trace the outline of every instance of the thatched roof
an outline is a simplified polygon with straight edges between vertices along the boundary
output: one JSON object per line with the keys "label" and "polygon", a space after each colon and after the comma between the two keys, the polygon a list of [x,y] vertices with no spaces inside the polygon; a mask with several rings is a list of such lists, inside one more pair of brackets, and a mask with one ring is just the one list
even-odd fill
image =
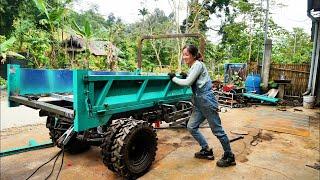
{"label": "thatched roof", "polygon": [[[89,43],[89,48],[88,48],[91,53],[97,56],[103,56],[107,55],[107,48],[108,46],[112,46],[113,49],[117,49],[113,44],[108,41],[102,40],[90,40]],[[81,52],[85,51],[85,41],[83,38],[75,36],[69,36],[71,37],[67,39],[62,42],[62,46],[65,47],[67,47],[67,51],[72,52]]]}

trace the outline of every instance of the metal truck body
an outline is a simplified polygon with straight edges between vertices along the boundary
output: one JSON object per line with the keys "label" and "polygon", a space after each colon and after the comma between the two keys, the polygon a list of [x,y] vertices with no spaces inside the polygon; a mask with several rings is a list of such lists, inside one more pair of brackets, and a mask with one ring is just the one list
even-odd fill
{"label": "metal truck body", "polygon": [[99,72],[84,70],[54,70],[21,68],[17,65],[8,65],[8,99],[10,107],[24,105],[36,109],[40,109],[39,116],[47,116],[46,126],[50,131],[49,135],[55,145],[72,153],[77,153],[89,149],[92,145],[101,147],[101,151],[103,162],[109,169],[126,178],[137,178],[147,172],[155,158],[157,147],[157,139],[152,123],[156,121],[164,121],[170,123],[177,123],[186,122],[190,117],[192,105],[189,101],[192,93],[190,88],[178,86],[172,83],[167,74],[142,74],[130,72]]}
{"label": "metal truck body", "polygon": [[[167,75],[138,75],[137,73],[125,72],[98,72],[83,70],[54,70],[34,69],[20,68],[19,65],[8,65],[8,95],[10,108],[20,104],[38,108],[53,114],[72,119],[74,123],[74,130],[78,132],[107,124],[113,115],[141,109],[150,108],[164,104],[174,103],[184,100],[190,100],[191,92],[190,88],[178,86],[171,82]],[[48,95],[56,99],[48,102],[33,100],[29,97],[41,96]],[[70,106],[67,107],[59,106],[57,101],[62,101]]]}

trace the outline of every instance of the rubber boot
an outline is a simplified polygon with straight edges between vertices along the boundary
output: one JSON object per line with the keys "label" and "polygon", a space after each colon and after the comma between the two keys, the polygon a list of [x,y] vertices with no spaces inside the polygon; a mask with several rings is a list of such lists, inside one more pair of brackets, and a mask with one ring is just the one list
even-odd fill
{"label": "rubber boot", "polygon": [[226,167],[236,165],[234,154],[231,152],[225,152],[221,159],[216,162],[218,163],[216,163],[218,167]]}
{"label": "rubber boot", "polygon": [[203,159],[214,160],[214,156],[213,151],[211,148],[202,148],[200,151],[195,153],[195,158]]}

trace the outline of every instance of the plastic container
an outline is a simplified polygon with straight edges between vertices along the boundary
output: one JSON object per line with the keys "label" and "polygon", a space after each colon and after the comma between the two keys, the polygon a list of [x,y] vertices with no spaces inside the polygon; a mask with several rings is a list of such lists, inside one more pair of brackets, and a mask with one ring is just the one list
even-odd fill
{"label": "plastic container", "polygon": [[303,96],[303,107],[307,109],[313,109],[314,108],[315,96]]}
{"label": "plastic container", "polygon": [[260,84],[261,82],[261,78],[259,74],[249,74],[246,79],[245,84],[245,85],[246,92],[252,93],[261,94]]}

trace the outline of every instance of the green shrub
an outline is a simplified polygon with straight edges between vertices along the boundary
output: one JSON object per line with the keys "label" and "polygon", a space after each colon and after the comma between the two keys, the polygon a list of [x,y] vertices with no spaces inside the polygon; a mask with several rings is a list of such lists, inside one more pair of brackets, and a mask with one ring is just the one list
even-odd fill
{"label": "green shrub", "polygon": [[6,80],[1,77],[0,78],[0,86],[6,86],[7,82]]}

